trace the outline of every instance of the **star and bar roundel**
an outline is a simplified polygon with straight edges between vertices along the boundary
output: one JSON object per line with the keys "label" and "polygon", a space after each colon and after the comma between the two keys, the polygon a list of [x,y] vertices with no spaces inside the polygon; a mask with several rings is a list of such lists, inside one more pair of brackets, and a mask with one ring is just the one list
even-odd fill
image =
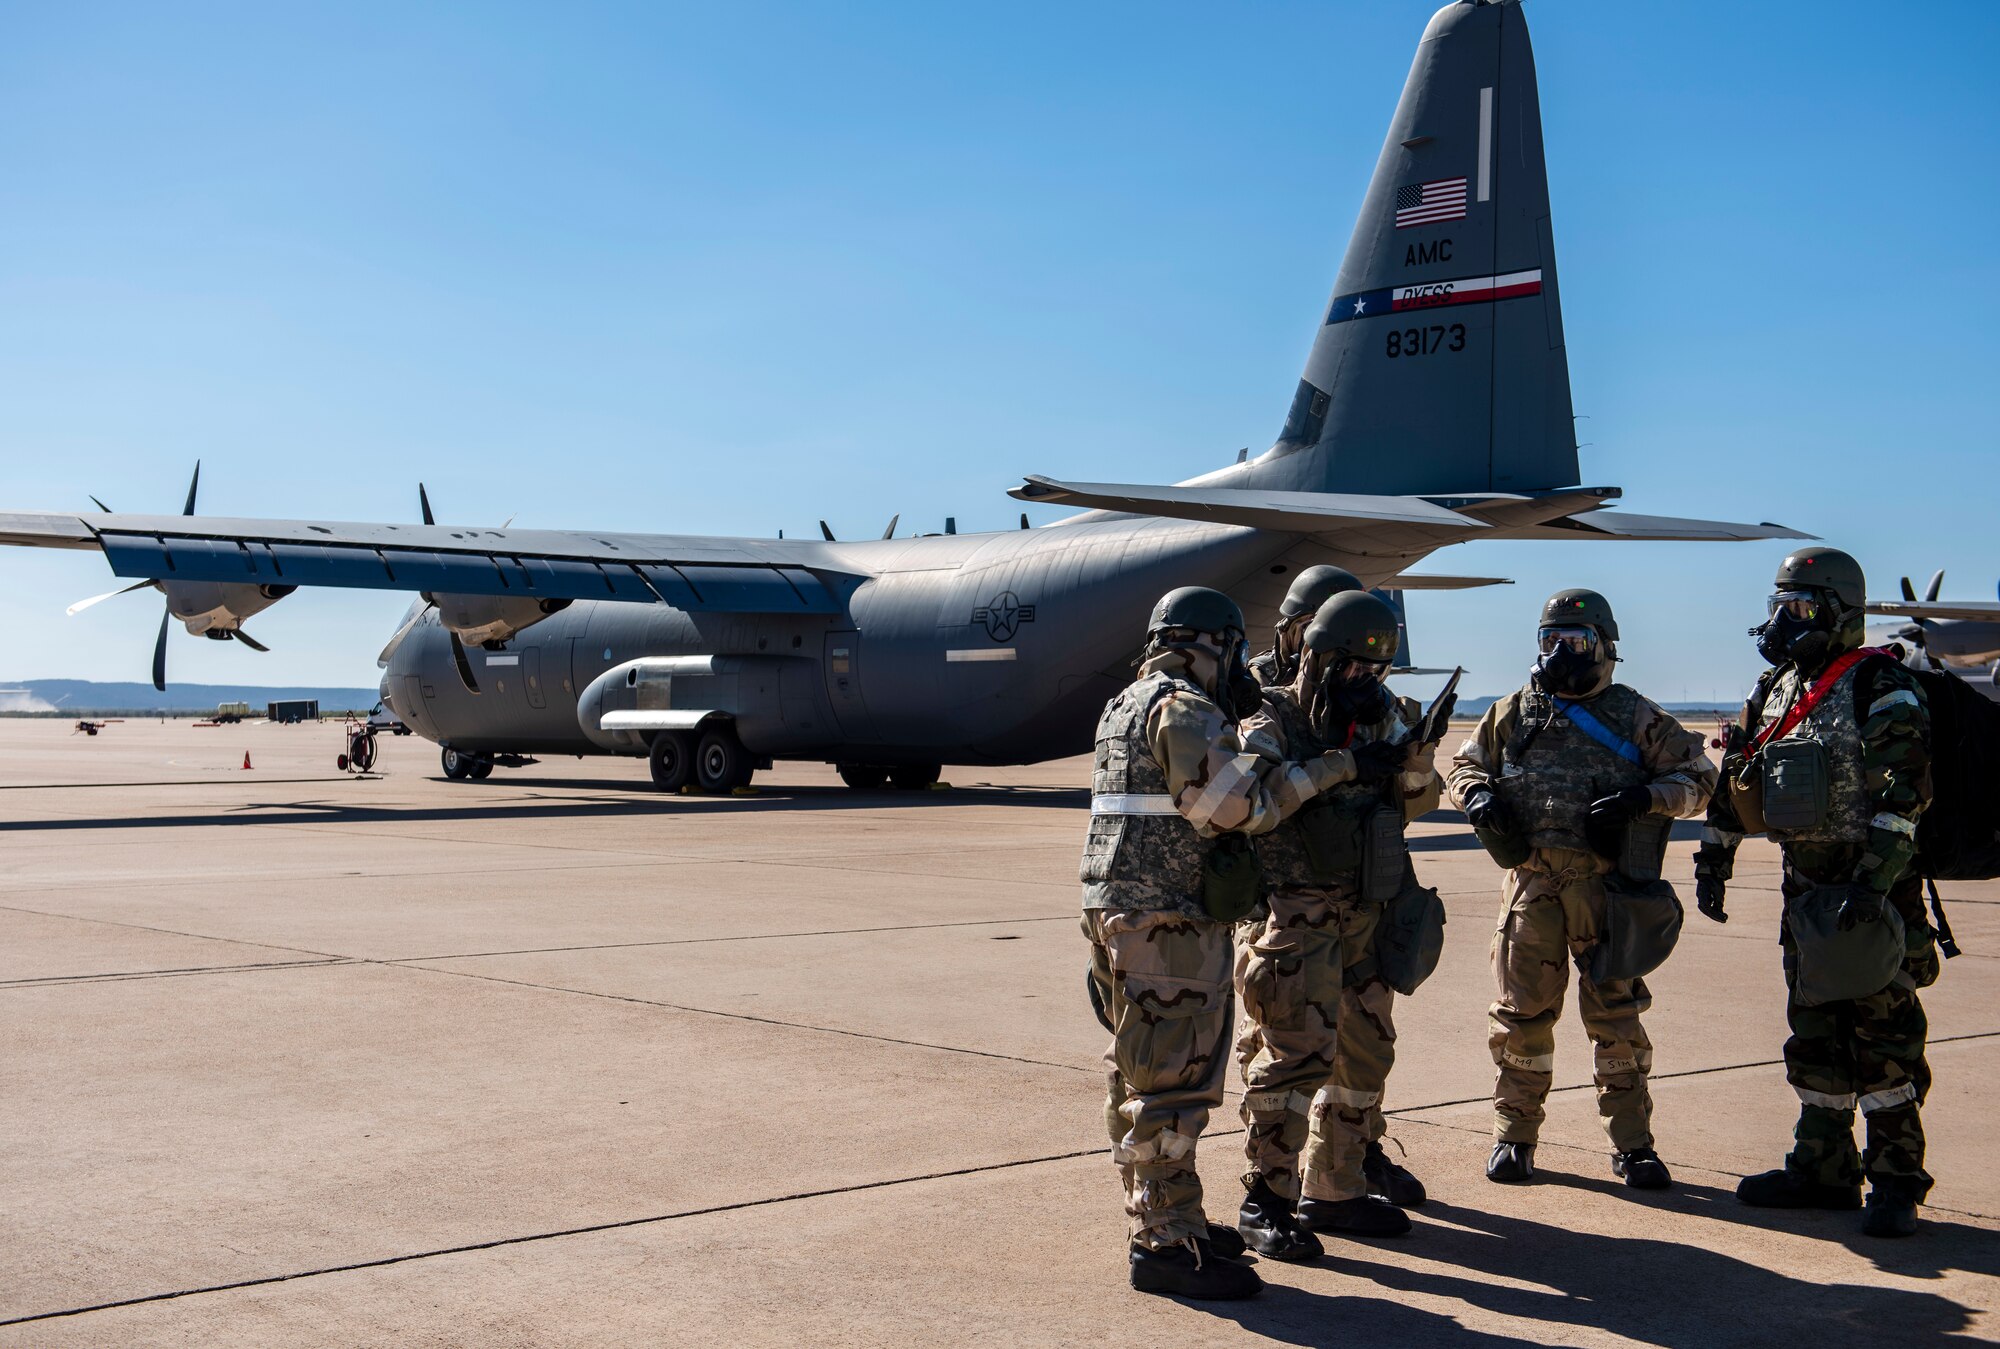
{"label": "star and bar roundel", "polygon": [[1540,294],[1542,290],[1542,269],[1534,269],[1493,276],[1469,277],[1411,284],[1335,296],[1326,321],[1330,324],[1422,309],[1486,303]]}

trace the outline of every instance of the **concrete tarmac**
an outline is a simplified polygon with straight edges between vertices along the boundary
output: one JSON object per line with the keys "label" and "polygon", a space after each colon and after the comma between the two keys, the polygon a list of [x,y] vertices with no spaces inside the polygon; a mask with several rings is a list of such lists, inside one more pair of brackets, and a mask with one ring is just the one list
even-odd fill
{"label": "concrete tarmac", "polygon": [[[1733,1200],[1736,1178],[1780,1161],[1797,1107],[1783,1079],[1775,849],[1746,844],[1725,927],[1690,915],[1680,950],[1652,982],[1656,1127],[1678,1188],[1662,1197],[1630,1193],[1610,1177],[1580,1025],[1566,1012],[1537,1185],[1487,1183],[1492,1068],[1484,1041],[1499,876],[1454,814],[1415,827],[1418,871],[1443,892],[1451,919],[1439,972],[1399,1008],[1392,1136],[1433,1196],[1400,1242],[1330,1241],[1317,1265],[1261,1264],[1271,1289],[1248,1304],[1180,1304],[1126,1288],[1122,1213],[1100,1121],[1104,1036],[1085,1003],[1075,867],[1087,809],[1088,761],[949,772],[951,791],[851,793],[825,768],[781,764],[751,797],[660,797],[637,761],[554,760],[473,783],[446,782],[426,741],[384,738],[379,777],[336,773],[339,727],[126,722],[87,739],[61,721],[0,719],[0,1345],[1179,1344],[1936,1346],[2000,1332],[2000,882],[1945,887],[1964,954],[1927,993],[1936,1081],[1925,1114],[1937,1187],[1917,1238],[1870,1242],[1852,1214],[1754,1212]],[[1242,1140],[1231,1099],[1201,1145],[1212,1218],[1233,1218]],[[1668,872],[1691,895],[1690,830]]]}

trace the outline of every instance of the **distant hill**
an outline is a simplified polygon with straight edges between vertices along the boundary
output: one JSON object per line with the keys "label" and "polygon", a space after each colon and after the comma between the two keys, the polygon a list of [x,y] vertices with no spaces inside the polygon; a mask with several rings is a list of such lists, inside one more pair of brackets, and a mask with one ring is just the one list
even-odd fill
{"label": "distant hill", "polygon": [[220,703],[241,701],[260,713],[269,701],[316,698],[325,710],[370,709],[378,700],[378,691],[372,688],[284,687],[171,683],[165,693],[154,689],[150,683],[97,681],[66,679],[0,680],[0,714],[74,714],[117,712],[173,712],[212,713]]}

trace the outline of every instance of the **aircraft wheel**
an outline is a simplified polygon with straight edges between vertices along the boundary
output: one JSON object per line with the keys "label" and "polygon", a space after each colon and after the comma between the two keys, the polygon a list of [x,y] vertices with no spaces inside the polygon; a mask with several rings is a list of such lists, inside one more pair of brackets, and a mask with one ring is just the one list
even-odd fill
{"label": "aircraft wheel", "polygon": [[666,792],[677,792],[690,781],[693,774],[694,752],[691,736],[684,732],[665,731],[657,735],[650,748],[649,763],[652,780],[657,788]]}
{"label": "aircraft wheel", "polygon": [[847,764],[836,766],[839,777],[848,787],[859,790],[878,790],[885,786],[888,778],[888,770],[882,766]]}
{"label": "aircraft wheel", "polygon": [[441,753],[442,768],[445,776],[451,780],[463,780],[471,776],[473,757],[451,747],[444,747]]}
{"label": "aircraft wheel", "polygon": [[926,790],[941,779],[942,765],[926,764],[922,765],[900,765],[888,771],[890,780],[898,790]]}
{"label": "aircraft wheel", "polygon": [[724,725],[712,728],[701,736],[695,755],[695,774],[698,784],[704,791],[726,793],[748,784],[754,771],[752,762],[732,729]]}
{"label": "aircraft wheel", "polygon": [[483,780],[491,776],[494,766],[491,759],[482,756],[472,757],[468,772],[470,777],[476,780]]}

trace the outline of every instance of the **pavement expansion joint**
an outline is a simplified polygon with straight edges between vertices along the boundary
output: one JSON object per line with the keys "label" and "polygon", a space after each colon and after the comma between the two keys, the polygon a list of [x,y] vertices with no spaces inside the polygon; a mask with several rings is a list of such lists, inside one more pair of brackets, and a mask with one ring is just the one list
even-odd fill
{"label": "pavement expansion joint", "polygon": [[1066,913],[1054,916],[885,925],[868,927],[824,929],[793,932],[739,934],[726,936],[660,939],[645,941],[499,950],[399,958],[396,963],[431,963],[454,960],[705,944],[722,944],[743,942],[914,931],[1053,922],[1074,922],[1074,915]]}

